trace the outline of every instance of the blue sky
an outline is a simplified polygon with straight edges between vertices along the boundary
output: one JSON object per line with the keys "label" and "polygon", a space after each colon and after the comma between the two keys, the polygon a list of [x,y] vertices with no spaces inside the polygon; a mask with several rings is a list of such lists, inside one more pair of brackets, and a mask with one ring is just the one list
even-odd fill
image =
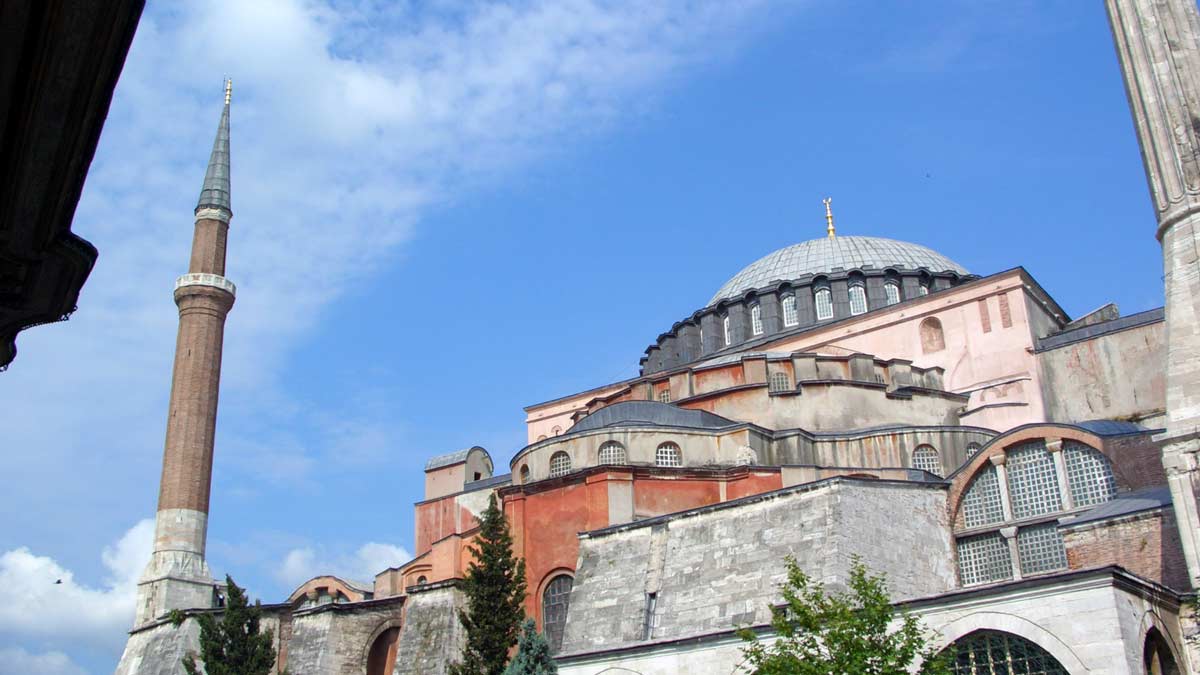
{"label": "blue sky", "polygon": [[234,77],[232,136],[234,214],[227,267],[240,295],[228,321],[209,541],[209,562],[268,601],[279,601],[298,582],[322,570],[360,577],[404,560],[412,545],[412,503],[422,497],[422,463],[432,455],[479,443],[503,466],[524,441],[523,406],[636,374],[639,356],[656,335],[704,304],[726,278],[773,249],[824,234],[822,197],[832,196],[840,233],[894,237],[934,247],[980,275],[1023,265],[1074,316],[1114,300],[1126,314],[1162,305],[1160,258],[1145,181],[1106,19],[1100,5],[1074,2],[618,2],[404,3],[229,1],[149,4],[138,31],[75,220],[74,230],[102,252],[71,321],[22,333],[17,361],[0,379],[9,488],[0,495],[0,579],[15,599],[0,606],[0,672],[111,672],[132,616],[132,584],[148,557],[176,325],[171,284],[186,269],[195,203],[219,113],[222,77]]}

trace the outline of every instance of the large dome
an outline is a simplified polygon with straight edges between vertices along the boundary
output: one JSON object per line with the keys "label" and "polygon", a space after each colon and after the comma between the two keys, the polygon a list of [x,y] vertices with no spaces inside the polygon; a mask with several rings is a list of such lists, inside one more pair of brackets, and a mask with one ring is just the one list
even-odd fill
{"label": "large dome", "polygon": [[965,275],[967,271],[952,260],[926,247],[907,242],[877,237],[855,236],[835,236],[810,240],[777,250],[750,264],[724,284],[707,304],[712,305],[721,300],[738,296],[747,291],[767,286],[773,282],[799,279],[807,275],[830,273],[836,268],[847,270],[870,268],[879,270],[890,267],[912,270],[925,268],[932,272],[950,271]]}

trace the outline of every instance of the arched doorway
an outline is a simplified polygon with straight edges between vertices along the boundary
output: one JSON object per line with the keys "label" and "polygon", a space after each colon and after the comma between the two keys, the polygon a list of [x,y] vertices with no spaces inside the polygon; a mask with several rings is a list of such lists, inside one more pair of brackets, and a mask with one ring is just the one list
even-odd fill
{"label": "arched doorway", "polygon": [[1146,637],[1143,650],[1143,656],[1144,674],[1149,675],[1179,675],[1179,668],[1169,647],[1160,632],[1155,628],[1151,628]]}
{"label": "arched doorway", "polygon": [[400,627],[391,627],[380,633],[371,645],[367,660],[367,675],[392,675],[395,664]]}
{"label": "arched doorway", "polygon": [[1006,632],[990,630],[978,630],[964,636],[947,648],[953,653],[952,672],[956,675],[1069,675],[1068,671],[1048,652],[1025,638]]}

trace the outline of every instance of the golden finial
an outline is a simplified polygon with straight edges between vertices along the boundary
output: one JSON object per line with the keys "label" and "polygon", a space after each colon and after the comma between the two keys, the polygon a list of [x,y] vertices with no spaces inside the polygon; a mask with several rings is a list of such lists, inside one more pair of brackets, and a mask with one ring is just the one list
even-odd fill
{"label": "golden finial", "polygon": [[231,100],[232,80],[228,77],[225,82],[225,104],[229,105]]}
{"label": "golden finial", "polygon": [[835,238],[835,232],[834,221],[831,206],[832,199],[827,197],[823,201],[826,209],[827,231],[828,238]]}

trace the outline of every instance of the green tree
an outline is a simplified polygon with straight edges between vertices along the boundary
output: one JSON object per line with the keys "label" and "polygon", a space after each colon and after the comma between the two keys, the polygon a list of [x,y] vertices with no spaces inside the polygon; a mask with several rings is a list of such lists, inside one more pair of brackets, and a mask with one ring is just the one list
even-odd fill
{"label": "green tree", "polygon": [[470,549],[474,559],[469,566],[462,585],[467,601],[467,607],[459,612],[459,618],[466,631],[466,639],[461,662],[450,665],[451,675],[502,675],[511,649],[516,644],[524,612],[523,605],[526,593],[525,562],[513,555],[511,535],[504,514],[498,507],[494,493],[489,499],[489,505],[480,518],[480,531],[475,543]]}
{"label": "green tree", "polygon": [[224,609],[218,614],[208,612],[196,615],[200,628],[200,656],[203,666],[197,665],[195,653],[189,654],[183,659],[183,665],[188,675],[203,673],[210,675],[268,675],[275,663],[272,632],[268,630],[260,632],[261,611],[258,603],[250,607],[244,591],[227,575],[227,600]]}
{"label": "green tree", "polygon": [[[778,639],[769,644],[759,640],[753,630],[741,629],[738,634],[749,643],[743,648],[746,664],[755,675],[908,675],[911,666],[921,662],[920,675],[951,675],[949,651],[935,654],[929,643],[929,636],[915,616],[897,611],[891,604],[884,577],[871,575],[856,556],[851,565],[848,592],[830,592],[803,572],[794,558],[787,559],[787,580],[780,586],[786,604],[772,608],[772,627]],[[894,631],[888,629],[898,617],[899,621]]]}
{"label": "green tree", "polygon": [[518,651],[502,675],[557,675],[557,668],[550,654],[549,645],[542,634],[537,631],[533,619],[526,619],[523,625],[523,629],[518,641]]}

